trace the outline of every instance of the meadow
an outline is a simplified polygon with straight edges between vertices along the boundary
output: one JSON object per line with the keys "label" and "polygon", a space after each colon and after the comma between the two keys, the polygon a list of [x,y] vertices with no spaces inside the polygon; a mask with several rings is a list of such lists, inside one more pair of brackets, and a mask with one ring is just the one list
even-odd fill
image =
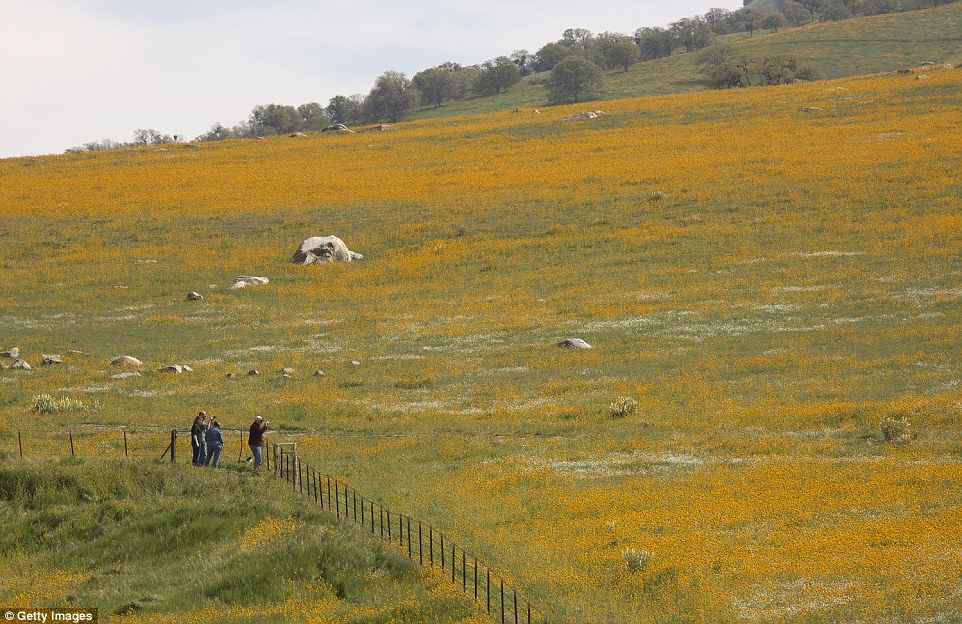
{"label": "meadow", "polygon": [[[0,314],[3,348],[17,346],[32,365],[49,352],[63,354],[66,365],[0,373],[0,452],[14,457],[18,427],[58,433],[81,424],[185,426],[198,408],[241,428],[261,413],[281,429],[274,439],[297,439],[302,455],[394,507],[432,523],[580,622],[714,622],[959,621],[962,617],[962,391],[960,387],[962,203],[962,69],[920,69],[926,78],[887,74],[779,87],[607,101],[598,120],[558,122],[596,104],[416,121],[384,132],[236,141],[0,161]],[[335,233],[366,258],[350,264],[298,267],[286,262],[301,239]],[[30,409],[41,392],[80,400],[88,409],[46,416]],[[143,377],[114,381],[109,360],[124,353],[144,360]],[[268,286],[229,290],[238,274],[269,276]],[[637,401],[635,413],[613,418],[609,405],[623,395]],[[627,569],[626,548],[652,553],[642,570]],[[593,349],[567,352],[554,345],[567,336],[586,339]],[[907,433],[886,440],[882,422],[907,422]],[[195,369],[177,376],[154,371],[173,362]],[[120,452],[115,444],[92,447],[107,457]],[[190,290],[203,293],[204,302],[185,301]]]}

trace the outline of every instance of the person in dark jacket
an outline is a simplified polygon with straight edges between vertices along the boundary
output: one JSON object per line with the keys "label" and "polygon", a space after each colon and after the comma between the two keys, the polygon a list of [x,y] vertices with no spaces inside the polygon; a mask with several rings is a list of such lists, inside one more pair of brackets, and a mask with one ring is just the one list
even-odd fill
{"label": "person in dark jacket", "polygon": [[264,434],[268,428],[269,422],[264,421],[263,417],[257,415],[249,430],[249,447],[252,453],[254,460],[254,469],[257,469],[263,462]]}
{"label": "person in dark jacket", "polygon": [[207,455],[207,459],[205,465],[210,466],[217,469],[219,465],[219,459],[224,443],[224,439],[220,427],[219,421],[213,420],[206,433]]}
{"label": "person in dark jacket", "polygon": [[192,464],[198,466],[204,466],[206,463],[206,413],[202,410],[194,420],[191,429],[191,444],[193,455]]}

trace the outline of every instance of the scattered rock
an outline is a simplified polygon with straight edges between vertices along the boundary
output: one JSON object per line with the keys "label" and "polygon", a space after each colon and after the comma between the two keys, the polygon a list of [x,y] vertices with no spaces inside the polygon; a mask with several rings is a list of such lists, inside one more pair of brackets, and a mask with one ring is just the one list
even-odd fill
{"label": "scattered rock", "polygon": [[592,349],[591,345],[582,339],[578,338],[566,338],[557,343],[558,348],[579,349]]}
{"label": "scattered rock", "polygon": [[896,70],[896,73],[901,74],[911,74],[915,72],[911,69],[905,68],[901,69]]}
{"label": "scattered rock", "polygon": [[159,372],[164,372],[178,374],[182,374],[183,370],[182,366],[178,365],[169,365],[163,367],[159,369]]}
{"label": "scattered rock", "polygon": [[10,367],[14,369],[32,370],[32,367],[24,360],[20,359],[16,359],[11,365]]}
{"label": "scattered rock", "polygon": [[155,152],[167,152],[170,151],[166,148],[158,148],[153,150]]}
{"label": "scattered rock", "polygon": [[7,358],[15,359],[19,357],[20,351],[18,347],[14,347],[8,350],[0,352],[0,357]]}
{"label": "scattered rock", "polygon": [[301,132],[296,132],[294,133],[289,135],[289,138],[305,138],[308,136],[307,135]]}
{"label": "scattered rock", "polygon": [[258,370],[256,369],[252,369],[246,373],[250,376],[256,376],[260,374]]}
{"label": "scattered rock", "polygon": [[236,276],[231,289],[237,289],[244,288],[248,286],[253,286],[266,285],[269,283],[269,279],[265,277],[243,276]]}
{"label": "scattered rock", "polygon": [[801,112],[819,112],[824,110],[823,108],[819,107],[810,106],[806,106],[804,107],[800,107],[798,110]]}
{"label": "scattered rock", "polygon": [[291,376],[292,375],[286,373],[281,376],[284,378],[290,378]]}
{"label": "scattered rock", "polygon": [[337,123],[324,128],[321,132],[338,132],[355,133],[355,132],[343,124]]}
{"label": "scattered rock", "polygon": [[127,355],[123,355],[118,357],[111,361],[112,366],[142,366],[143,362],[136,358]]}
{"label": "scattered rock", "polygon": [[954,65],[951,63],[946,63],[943,65],[943,69],[948,70],[954,69]]}
{"label": "scattered rock", "polygon": [[188,301],[200,301],[204,300],[204,296],[195,291],[190,291],[186,297]]}
{"label": "scattered rock", "polygon": [[378,131],[388,131],[393,129],[393,126],[388,124],[380,124],[371,128],[371,130]]}
{"label": "scattered rock", "polygon": [[125,379],[137,377],[141,377],[141,373],[134,371],[128,371],[130,372],[125,372],[112,375],[112,379]]}
{"label": "scattered rock", "polygon": [[930,61],[926,61],[918,63],[918,66],[922,67],[927,66],[933,66],[937,63]]}
{"label": "scattered rock", "polygon": [[570,115],[562,118],[558,121],[567,121],[584,120],[593,119],[606,114],[604,111],[598,110],[588,111],[581,113]]}
{"label": "scattered rock", "polygon": [[193,368],[187,365],[182,365],[182,368],[184,372],[193,372]]}
{"label": "scattered rock", "polygon": [[64,363],[60,355],[43,355],[43,358],[41,362],[41,366],[47,366],[57,364],[62,364]]}
{"label": "scattered rock", "polygon": [[295,371],[294,369],[289,367],[285,367],[279,371],[285,375],[292,375]]}
{"label": "scattered rock", "polygon": [[137,259],[139,260],[135,260],[135,263],[140,265],[151,264],[156,264],[158,260],[152,259]]}
{"label": "scattered rock", "polygon": [[291,263],[307,265],[308,264],[342,261],[347,262],[364,258],[361,254],[349,250],[344,242],[336,236],[330,235],[328,236],[316,236],[308,238],[302,242],[290,260]]}
{"label": "scattered rock", "polygon": [[233,372],[229,372],[224,376],[229,379],[230,379],[234,378],[235,374]]}
{"label": "scattered rock", "polygon": [[75,355],[88,356],[89,354],[85,352],[78,350],[74,350],[72,349],[67,351],[68,356],[69,355]]}
{"label": "scattered rock", "polygon": [[321,370],[316,370],[313,374],[313,376],[318,377],[325,376],[325,373]]}
{"label": "scattered rock", "polygon": [[354,366],[360,366],[361,362],[357,360],[351,360],[350,364]]}
{"label": "scattered rock", "polygon": [[917,80],[921,80],[928,79],[928,77],[927,75],[923,75],[919,74],[921,75],[916,75],[915,78]]}

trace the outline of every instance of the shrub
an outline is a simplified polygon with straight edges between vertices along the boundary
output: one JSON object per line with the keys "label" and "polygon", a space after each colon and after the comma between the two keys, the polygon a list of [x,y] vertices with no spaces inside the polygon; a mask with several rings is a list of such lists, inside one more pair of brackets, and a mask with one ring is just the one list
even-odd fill
{"label": "shrub", "polygon": [[617,418],[622,418],[634,414],[637,408],[637,403],[632,397],[618,397],[609,407],[610,412],[612,417]]}
{"label": "shrub", "polygon": [[648,551],[631,549],[625,549],[622,554],[628,570],[632,572],[643,570],[648,564],[654,555]]}
{"label": "shrub", "polygon": [[903,416],[897,417],[889,416],[882,419],[879,426],[881,435],[886,442],[890,442],[899,443],[908,441],[911,437],[911,427],[909,421]]}
{"label": "shrub", "polygon": [[65,412],[81,411],[85,411],[86,407],[81,401],[65,397],[56,398],[48,394],[42,394],[34,397],[31,409],[35,412],[42,414],[49,414]]}

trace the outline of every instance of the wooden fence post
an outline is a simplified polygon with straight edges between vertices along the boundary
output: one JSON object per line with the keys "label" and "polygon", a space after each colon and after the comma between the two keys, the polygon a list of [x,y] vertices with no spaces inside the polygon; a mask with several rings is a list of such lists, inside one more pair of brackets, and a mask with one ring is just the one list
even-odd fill
{"label": "wooden fence post", "polygon": [[23,459],[23,449],[21,432],[19,429],[17,433],[18,435],[18,440],[19,454],[21,459]]}
{"label": "wooden fence post", "polygon": [[128,448],[127,434],[126,429],[123,429],[123,437],[124,443],[125,457],[129,457]]}
{"label": "wooden fence post", "polygon": [[177,430],[172,428],[171,432],[170,455],[170,461],[172,464],[176,463],[176,452]]}

